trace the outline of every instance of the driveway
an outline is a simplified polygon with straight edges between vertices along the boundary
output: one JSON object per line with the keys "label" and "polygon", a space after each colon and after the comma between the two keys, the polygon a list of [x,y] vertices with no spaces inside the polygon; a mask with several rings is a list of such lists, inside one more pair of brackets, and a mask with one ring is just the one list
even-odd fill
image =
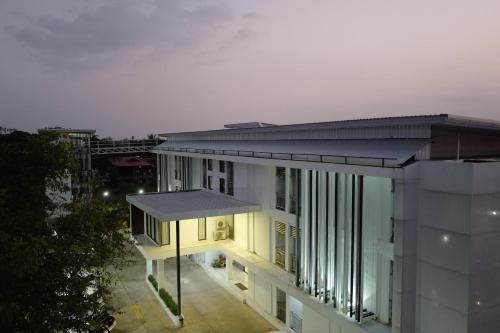
{"label": "driveway", "polygon": [[[154,333],[158,332],[225,333],[264,333],[276,330],[273,326],[248,306],[235,299],[232,295],[210,278],[200,266],[182,256],[181,264],[182,311],[184,318],[184,328],[176,328],[163,311],[153,294],[145,284],[145,261],[138,251],[134,249],[137,260],[135,264],[125,269],[120,275],[120,280],[113,292],[114,297],[113,303],[122,313],[117,315],[117,325],[114,332]],[[165,260],[165,274],[167,281],[167,287],[173,296],[175,293],[176,284],[175,258]]]}

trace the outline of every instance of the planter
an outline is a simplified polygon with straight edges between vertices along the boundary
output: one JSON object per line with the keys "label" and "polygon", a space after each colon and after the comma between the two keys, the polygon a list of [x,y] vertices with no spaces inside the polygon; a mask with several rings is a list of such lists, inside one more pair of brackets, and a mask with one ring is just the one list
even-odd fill
{"label": "planter", "polygon": [[177,327],[182,327],[183,323],[182,322],[183,320],[178,316],[174,315],[171,311],[166,305],[150,282],[151,281],[146,281],[146,283],[148,287],[153,293],[157,299],[160,305],[171,320]]}

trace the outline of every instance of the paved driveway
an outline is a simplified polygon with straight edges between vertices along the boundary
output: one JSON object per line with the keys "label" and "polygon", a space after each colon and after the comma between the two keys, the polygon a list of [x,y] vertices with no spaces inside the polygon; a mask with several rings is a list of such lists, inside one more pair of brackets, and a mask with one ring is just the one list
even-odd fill
{"label": "paved driveway", "polygon": [[[275,330],[275,328],[248,306],[241,303],[209,277],[201,267],[184,257],[181,262],[182,311],[185,319],[183,328],[179,329],[174,326],[157,302],[155,297],[145,284],[144,276],[145,272],[145,262],[139,252],[135,250],[137,261],[121,273],[119,283],[114,290],[114,304],[122,313],[117,315],[116,333],[123,332],[151,333],[162,332],[184,332],[199,333],[203,332],[224,333],[263,333]],[[175,296],[175,259],[170,259],[165,261],[165,274],[167,281],[167,287]]]}

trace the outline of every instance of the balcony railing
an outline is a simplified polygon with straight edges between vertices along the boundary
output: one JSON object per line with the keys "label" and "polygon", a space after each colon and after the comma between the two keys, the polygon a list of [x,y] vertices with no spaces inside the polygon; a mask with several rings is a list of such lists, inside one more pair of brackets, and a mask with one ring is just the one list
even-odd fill
{"label": "balcony railing", "polygon": [[283,268],[285,268],[286,253],[284,249],[280,248],[275,248],[275,263]]}

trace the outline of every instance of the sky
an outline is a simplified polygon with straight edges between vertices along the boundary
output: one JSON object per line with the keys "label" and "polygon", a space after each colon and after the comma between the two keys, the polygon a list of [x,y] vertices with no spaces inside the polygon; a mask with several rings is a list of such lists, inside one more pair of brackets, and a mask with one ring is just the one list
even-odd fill
{"label": "sky", "polygon": [[446,113],[500,120],[500,0],[317,0],[305,1],[283,0],[240,0],[216,1],[194,0],[0,0],[0,126],[32,131],[47,126],[96,129],[101,137],[143,137],[147,134],[222,128],[224,124],[254,121],[282,124],[405,115]]}

